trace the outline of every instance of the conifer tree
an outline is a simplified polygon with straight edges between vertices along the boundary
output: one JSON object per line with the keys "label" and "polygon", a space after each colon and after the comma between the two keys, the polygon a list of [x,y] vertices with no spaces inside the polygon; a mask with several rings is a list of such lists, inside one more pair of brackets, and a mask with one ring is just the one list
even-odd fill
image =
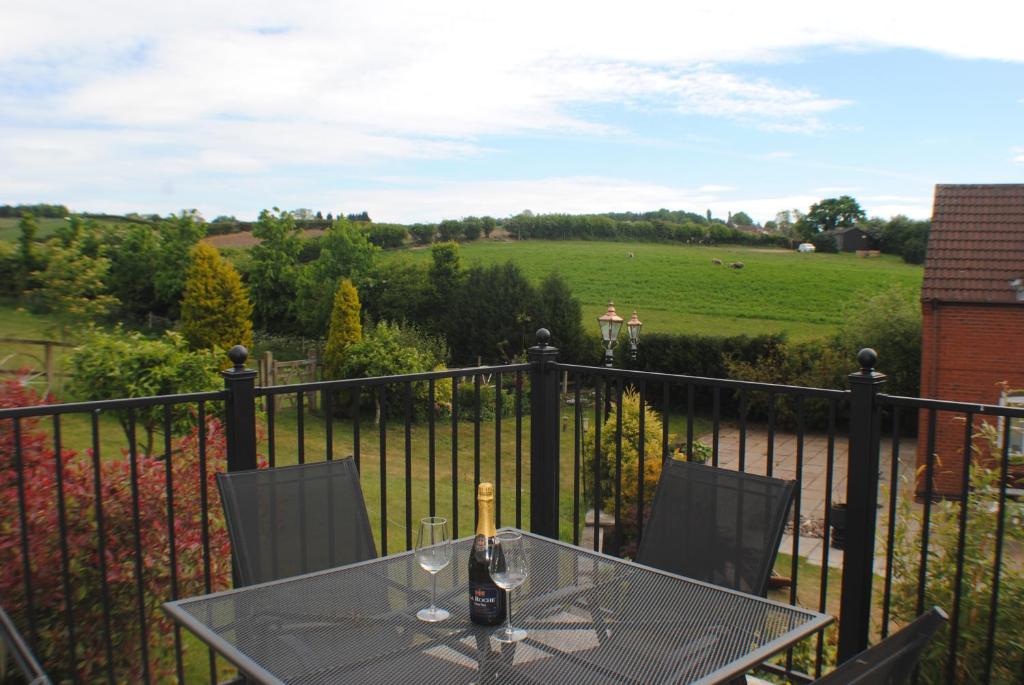
{"label": "conifer tree", "polygon": [[362,329],[360,321],[361,306],[357,291],[351,280],[346,278],[341,281],[334,297],[324,358],[324,370],[326,378],[335,378],[344,364],[347,349],[353,344],[362,340]]}
{"label": "conifer tree", "polygon": [[188,269],[181,306],[181,330],[192,349],[227,348],[239,344],[252,347],[252,303],[238,273],[233,266],[222,258],[216,248],[200,242],[191,250],[191,264]]}

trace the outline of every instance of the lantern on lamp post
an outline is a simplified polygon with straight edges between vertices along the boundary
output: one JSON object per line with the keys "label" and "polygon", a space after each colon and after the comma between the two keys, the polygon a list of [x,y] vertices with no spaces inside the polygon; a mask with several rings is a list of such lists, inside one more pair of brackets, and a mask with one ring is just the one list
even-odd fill
{"label": "lantern on lamp post", "polygon": [[635,360],[637,356],[638,345],[640,330],[642,326],[642,322],[638,319],[636,310],[634,310],[631,319],[626,323],[628,336],[630,345],[631,358]]}
{"label": "lantern on lamp post", "polygon": [[605,314],[597,318],[603,342],[605,346],[604,363],[605,367],[612,367],[614,358],[612,351],[616,342],[618,335],[624,320],[616,312],[613,302],[609,301],[608,308]]}

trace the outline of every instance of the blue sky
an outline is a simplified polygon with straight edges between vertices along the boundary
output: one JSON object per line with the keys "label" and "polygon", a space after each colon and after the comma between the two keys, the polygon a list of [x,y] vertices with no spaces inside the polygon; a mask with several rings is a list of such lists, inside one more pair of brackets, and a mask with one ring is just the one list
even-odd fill
{"label": "blue sky", "polygon": [[0,45],[0,203],[64,202],[76,210],[163,213],[197,207],[208,219],[223,213],[251,219],[265,206],[368,213],[378,221],[429,221],[475,214],[683,209],[721,215],[742,210],[763,222],[784,209],[801,209],[824,197],[851,193],[871,215],[928,217],[935,183],[1024,182],[1024,78],[1023,3],[981,1],[947,17],[935,3],[866,1],[860,3],[780,2],[769,7],[725,0],[674,7],[667,3],[521,2],[501,7],[469,2],[282,3],[258,0],[244,5],[186,0],[159,6],[124,0],[84,3],[8,0],[0,8],[6,38]]}

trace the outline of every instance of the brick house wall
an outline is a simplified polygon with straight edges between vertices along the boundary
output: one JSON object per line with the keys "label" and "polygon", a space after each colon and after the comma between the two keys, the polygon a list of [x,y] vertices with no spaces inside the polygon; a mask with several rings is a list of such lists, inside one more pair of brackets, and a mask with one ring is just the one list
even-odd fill
{"label": "brick house wall", "polygon": [[[1024,277],[1024,184],[995,184],[987,185],[937,185],[921,295],[923,321],[922,336],[921,396],[970,403],[998,404],[1001,394],[1000,381],[1006,381],[1012,389],[1024,388],[1024,304],[1009,282]],[[966,435],[963,414],[936,412],[935,452],[937,456],[933,492],[950,497],[960,494]],[[917,465],[922,468],[928,460],[928,411],[921,411],[919,418]],[[917,493],[922,494],[926,488],[922,478],[917,479]]]}
{"label": "brick house wall", "polygon": [[[1024,388],[1024,306],[970,303],[940,303],[935,301],[923,303],[921,396],[930,398],[998,404],[1001,395],[1000,381],[1008,381],[1010,388]],[[933,487],[936,493],[948,496],[959,495],[965,436],[964,415],[938,411],[936,418],[935,452],[938,456]],[[928,413],[923,411],[919,415],[918,466],[924,466],[927,449]],[[923,492],[923,483],[918,483],[918,493]]]}

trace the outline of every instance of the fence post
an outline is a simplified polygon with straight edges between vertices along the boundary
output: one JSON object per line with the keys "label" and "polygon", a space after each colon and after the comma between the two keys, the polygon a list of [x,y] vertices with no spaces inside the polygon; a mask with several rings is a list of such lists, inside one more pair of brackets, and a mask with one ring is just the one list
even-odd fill
{"label": "fence post", "polygon": [[848,443],[847,494],[847,522],[841,590],[839,624],[838,661],[842,663],[868,647],[871,613],[871,591],[874,568],[874,552],[879,461],[880,425],[877,396],[886,380],[886,375],[874,371],[877,355],[874,350],[865,347],[858,355],[861,371],[849,375],[850,391],[850,418]]}
{"label": "fence post", "polygon": [[559,491],[559,409],[558,375],[549,364],[557,359],[558,350],[548,345],[550,334],[547,329],[541,328],[536,333],[537,345],[528,349],[527,354],[531,364],[530,375],[531,392],[530,491],[530,531],[556,539],[559,535],[558,505]]}
{"label": "fence post", "polygon": [[228,356],[234,365],[233,368],[222,372],[228,394],[225,409],[225,421],[227,449],[227,468],[230,472],[257,468],[256,447],[255,412],[256,408],[255,383],[257,372],[244,366],[249,352],[244,346],[237,345],[228,351]]}

